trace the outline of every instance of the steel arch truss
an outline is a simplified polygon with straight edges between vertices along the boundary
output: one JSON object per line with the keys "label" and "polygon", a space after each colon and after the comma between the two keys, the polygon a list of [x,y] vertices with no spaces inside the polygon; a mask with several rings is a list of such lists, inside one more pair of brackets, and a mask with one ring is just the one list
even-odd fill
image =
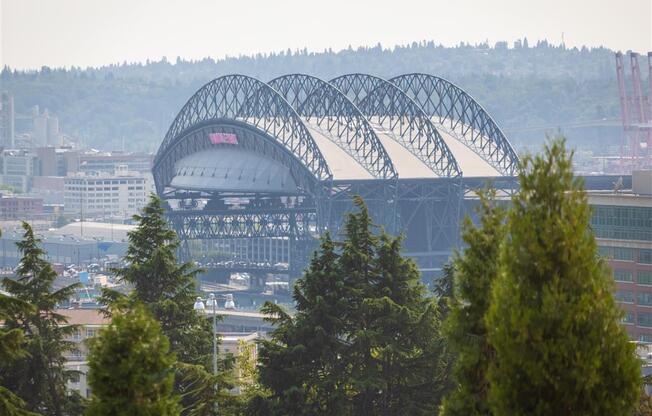
{"label": "steel arch truss", "polygon": [[421,106],[425,113],[446,129],[456,138],[483,158],[500,173],[506,175],[515,175],[518,165],[518,156],[501,130],[487,112],[467,93],[453,83],[435,76],[415,73],[398,76],[389,80],[396,85]]}
{"label": "steel arch truss", "polygon": [[269,82],[270,86],[278,91],[296,110],[298,114],[308,122],[326,131],[325,136],[329,138],[353,158],[375,178],[380,179],[392,179],[397,177],[397,173],[388,154],[368,121],[356,106],[345,95],[332,85],[318,78],[302,74],[292,74],[279,77]]}
{"label": "steel arch truss", "polygon": [[463,175],[454,156],[428,116],[424,112],[414,101],[395,85],[380,78],[364,74],[347,74],[329,81],[350,98],[370,121],[388,132],[388,136],[400,144],[432,170],[438,177],[457,177]]}
{"label": "steel arch truss", "polygon": [[310,133],[292,106],[273,89],[266,84],[253,78],[241,75],[229,75],[214,80],[201,87],[186,103],[171,125],[156,155],[153,169],[155,173],[169,151],[178,141],[183,140],[187,132],[197,125],[220,119],[232,119],[242,121],[263,131],[287,149],[315,176],[316,180],[326,180],[333,177],[322,154]]}
{"label": "steel arch truss", "polygon": [[316,211],[308,209],[281,209],[277,210],[256,211],[250,210],[215,212],[217,211],[168,211],[168,218],[173,228],[178,234],[181,240],[204,239],[222,239],[245,238],[274,237],[302,238],[311,240],[317,237]]}
{"label": "steel arch truss", "polygon": [[[173,177],[181,173],[175,167],[175,162],[187,156],[216,146],[209,141],[210,133],[229,133],[236,134],[238,138],[238,147],[259,154],[276,161],[287,167],[298,188],[298,192],[313,195],[319,192],[320,185],[316,182],[313,174],[286,148],[273,138],[254,127],[242,121],[227,119],[218,119],[205,123],[201,123],[185,131],[181,139],[173,142],[154,172],[157,189],[164,189],[166,185],[170,183]],[[215,169],[197,167],[191,170],[199,170],[202,176],[215,176]],[[177,194],[179,189],[168,191],[172,194]]]}

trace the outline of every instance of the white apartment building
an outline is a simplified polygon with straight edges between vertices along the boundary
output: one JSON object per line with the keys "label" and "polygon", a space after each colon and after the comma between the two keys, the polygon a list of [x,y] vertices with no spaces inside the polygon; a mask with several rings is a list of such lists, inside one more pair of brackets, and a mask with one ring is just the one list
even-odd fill
{"label": "white apartment building", "polygon": [[69,325],[78,325],[78,328],[67,340],[75,343],[75,348],[67,352],[65,366],[67,370],[72,370],[77,372],[67,384],[69,389],[78,391],[82,397],[89,399],[91,396],[91,391],[87,381],[88,365],[87,359],[89,350],[86,341],[98,334],[100,330],[110,324],[110,319],[103,315],[102,311],[98,309],[58,309],[56,312],[66,317]]}
{"label": "white apartment building", "polygon": [[115,216],[124,217],[129,217],[139,212],[147,203],[150,190],[150,185],[145,175],[127,171],[123,165],[115,174],[100,173],[94,174],[80,173],[64,178],[64,212],[70,214],[76,214],[86,218]]}

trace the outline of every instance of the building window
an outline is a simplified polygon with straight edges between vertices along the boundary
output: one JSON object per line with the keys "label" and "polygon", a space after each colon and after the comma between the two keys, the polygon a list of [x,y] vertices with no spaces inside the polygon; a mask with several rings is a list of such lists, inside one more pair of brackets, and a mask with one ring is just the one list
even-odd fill
{"label": "building window", "polygon": [[639,260],[638,262],[642,264],[652,264],[652,249],[640,249],[639,252]]}
{"label": "building window", "polygon": [[635,322],[635,315],[633,312],[629,311],[625,311],[625,313],[622,319],[621,318],[621,323],[628,324],[634,324]]}
{"label": "building window", "polygon": [[652,285],[652,271],[643,271],[639,270],[637,273],[637,283],[643,285]]}
{"label": "building window", "polygon": [[637,323],[639,326],[652,328],[652,313],[644,312],[639,312],[637,315]]}
{"label": "building window", "polygon": [[618,269],[614,269],[613,273],[614,277],[614,280],[620,282],[633,282],[633,279],[632,272],[628,270]]}
{"label": "building window", "polygon": [[77,341],[81,340],[81,332],[79,329],[75,329],[71,334],[71,339],[75,341]]}
{"label": "building window", "polygon": [[616,247],[615,246],[614,251],[613,258],[616,260],[629,261],[633,261],[634,259],[634,250],[630,248]]}
{"label": "building window", "polygon": [[627,303],[633,303],[634,301],[634,295],[632,291],[616,291],[614,297],[618,302]]}
{"label": "building window", "polygon": [[96,329],[92,328],[87,328],[86,331],[86,336],[87,338],[91,338],[95,336],[96,334]]}
{"label": "building window", "polygon": [[637,303],[638,305],[647,306],[652,306],[652,293],[639,292],[638,294],[637,292]]}

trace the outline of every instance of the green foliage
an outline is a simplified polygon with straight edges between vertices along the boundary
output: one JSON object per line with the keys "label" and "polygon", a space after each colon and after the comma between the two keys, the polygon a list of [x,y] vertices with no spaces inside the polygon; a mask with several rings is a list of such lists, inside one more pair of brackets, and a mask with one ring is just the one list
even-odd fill
{"label": "green foliage", "polygon": [[439,404],[443,375],[439,372],[444,350],[439,333],[436,301],[428,296],[413,262],[400,256],[401,239],[383,234],[374,236],[368,211],[359,197],[356,201],[360,212],[349,215],[346,222],[346,237],[343,243],[334,243],[328,234],[323,237],[320,250],[315,254],[305,275],[297,281],[294,293],[297,313],[292,317],[275,304],[267,303],[263,309],[276,324],[270,340],[260,343],[260,382],[272,392],[269,400],[258,399],[251,414],[308,415],[320,414],[343,415],[364,415],[433,414]]}
{"label": "green foliage", "polygon": [[563,140],[556,140],[546,147],[542,156],[523,158],[520,176],[520,191],[514,198],[508,218],[508,237],[501,248],[499,273],[494,285],[487,322],[490,343],[495,350],[495,360],[489,369],[490,403],[494,415],[631,415],[640,390],[640,370],[634,347],[619,324],[622,313],[614,302],[610,275],[603,260],[598,257],[596,242],[589,226],[590,210],[581,182],[572,176],[571,157],[566,152]]}
{"label": "green foliage", "polygon": [[[118,278],[132,286],[133,290],[126,298],[115,291],[105,290],[103,294],[103,302],[109,305],[142,303],[160,324],[163,332],[169,340],[171,351],[175,353],[179,362],[194,366],[195,379],[213,377],[207,370],[211,367],[212,345],[212,327],[210,321],[193,309],[196,296],[196,276],[199,271],[192,263],[177,263],[176,253],[179,243],[177,236],[169,227],[164,215],[164,210],[158,197],[152,195],[149,204],[143,209],[142,214],[133,216],[139,227],[129,233],[129,245],[125,258],[129,266],[115,271]],[[223,391],[218,395],[198,394],[195,388],[187,384],[191,382],[186,374],[179,373],[175,385],[175,390],[182,395],[184,409],[189,411],[198,406],[204,407],[213,405],[200,401],[224,396]],[[229,362],[221,362],[218,385],[223,389],[231,388]],[[197,374],[202,367],[205,374]]]}
{"label": "green foliage", "polygon": [[646,391],[641,391],[640,397],[635,409],[633,416],[652,416],[652,397],[645,392]]}
{"label": "green foliage", "polygon": [[210,363],[210,355],[212,351],[212,333],[210,322],[193,309],[194,302],[196,298],[196,276],[199,271],[190,263],[177,264],[176,253],[179,243],[177,236],[169,227],[164,215],[164,210],[158,197],[152,195],[149,204],[143,208],[142,214],[133,216],[138,227],[128,234],[129,246],[124,259],[130,264],[126,267],[115,271],[118,278],[134,287],[129,297],[131,301],[144,303],[152,315],[161,325],[163,331],[170,341],[171,350],[177,354],[179,361],[194,364]]}
{"label": "green foliage", "polygon": [[267,399],[271,393],[260,384],[260,376],[257,367],[257,358],[255,353],[256,345],[240,339],[238,347],[239,353],[237,359],[237,378],[236,382],[240,392],[239,397],[246,408],[251,403],[258,399]]}
{"label": "green foliage", "polygon": [[442,276],[436,279],[434,283],[433,292],[437,300],[437,307],[441,321],[445,321],[448,317],[450,312],[450,307],[454,294],[454,266],[447,262],[442,268]]}
{"label": "green foliage", "polygon": [[222,366],[218,371],[217,375],[207,372],[203,366],[182,363],[178,363],[176,367],[178,386],[183,397],[188,399],[184,401],[188,403],[183,412],[188,416],[237,415],[244,406],[241,398],[228,392],[235,387],[236,383],[232,378],[232,359],[222,360]]}
{"label": "green foliage", "polygon": [[173,393],[175,354],[169,351],[169,343],[157,321],[153,319],[142,305],[132,304],[129,308],[123,311],[118,308],[114,309],[111,324],[99,332],[98,336],[89,340],[89,370],[88,379],[92,392],[92,398],[86,413],[93,416],[112,415],[156,416],[179,415],[181,409],[179,397]]}
{"label": "green foliage", "polygon": [[505,235],[505,210],[495,202],[495,191],[480,191],[479,226],[474,225],[470,218],[465,218],[462,235],[465,246],[463,254],[456,253],[451,269],[448,273],[454,273],[454,294],[450,302],[450,313],[445,324],[445,332],[449,348],[456,353],[457,359],[452,372],[456,387],[446,399],[442,407],[442,416],[469,416],[490,414],[487,399],[488,384],[486,378],[487,370],[493,356],[492,347],[488,343],[485,316],[490,305],[491,288],[498,274],[500,245]]}
{"label": "green foliage", "polygon": [[[0,326],[0,414],[10,416],[25,416],[35,414],[24,410],[26,403],[3,385],[3,376],[5,373],[5,367],[17,359],[27,357],[27,352],[24,348],[24,344],[25,340],[23,331],[19,328],[7,329]],[[16,299],[0,294],[0,321],[4,321],[19,310],[24,312],[29,311],[29,305]]]}
{"label": "green foliage", "polygon": [[[11,342],[9,360],[0,362],[4,386],[25,401],[25,408],[46,415],[64,415],[79,411],[80,397],[66,391],[66,383],[73,373],[66,370],[64,354],[74,348],[74,344],[65,338],[78,328],[67,324],[66,318],[56,312],[57,305],[67,300],[73,295],[76,285],[72,285],[53,291],[53,284],[57,274],[48,262],[43,259],[44,253],[29,224],[23,222],[24,238],[17,245],[22,257],[16,272],[17,280],[4,279],[3,285],[8,293],[16,299],[9,301],[3,298],[5,325],[3,332],[3,342]],[[16,352],[17,342],[24,351]],[[6,403],[21,403],[10,398]],[[9,353],[2,347],[3,353]]]}

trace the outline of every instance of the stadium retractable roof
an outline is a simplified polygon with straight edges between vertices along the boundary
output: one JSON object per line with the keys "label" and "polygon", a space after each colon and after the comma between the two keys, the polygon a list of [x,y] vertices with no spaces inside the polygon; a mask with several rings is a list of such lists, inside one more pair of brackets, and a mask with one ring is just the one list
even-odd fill
{"label": "stadium retractable roof", "polygon": [[[166,189],[241,192],[270,192],[274,193],[313,192],[323,183],[333,180],[396,180],[412,178],[455,178],[469,176],[513,176],[519,158],[496,123],[478,103],[459,87],[441,78],[423,74],[406,74],[387,80],[364,74],[343,75],[328,82],[309,75],[292,74],[277,78],[267,83],[242,75],[230,75],[215,79],[202,87],[188,100],[170,127],[156,155],[153,172],[158,193],[165,193]],[[215,134],[230,134],[234,139],[228,142],[210,139]]]}

